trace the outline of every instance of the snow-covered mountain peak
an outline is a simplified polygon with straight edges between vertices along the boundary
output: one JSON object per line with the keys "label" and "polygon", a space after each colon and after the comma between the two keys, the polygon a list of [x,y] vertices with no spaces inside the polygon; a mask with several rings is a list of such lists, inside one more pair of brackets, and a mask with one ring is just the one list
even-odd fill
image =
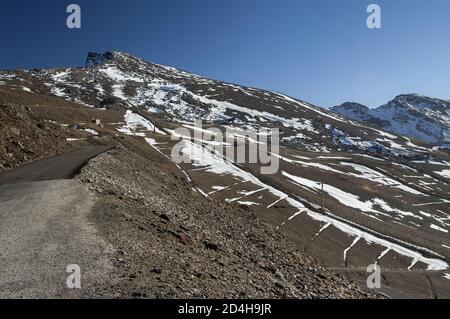
{"label": "snow-covered mountain peak", "polygon": [[448,143],[450,134],[450,102],[417,94],[404,94],[398,96],[390,102],[375,109],[370,109],[359,104],[351,103],[345,103],[339,106],[332,108],[332,111],[357,121],[364,122],[382,129],[395,133],[409,136],[416,139],[431,143],[438,144]]}
{"label": "snow-covered mountain peak", "polygon": [[145,63],[145,61],[135,56],[125,52],[117,51],[107,51],[103,53],[91,52],[88,53],[86,61],[86,67],[93,66],[101,66],[107,64],[118,64],[123,65],[131,64],[129,65]]}
{"label": "snow-covered mountain peak", "polygon": [[447,113],[450,109],[450,102],[438,99],[420,95],[416,94],[403,94],[405,95],[400,95],[396,97],[393,101],[390,102],[386,105],[393,106],[404,107],[419,110],[425,112],[435,111],[443,113]]}

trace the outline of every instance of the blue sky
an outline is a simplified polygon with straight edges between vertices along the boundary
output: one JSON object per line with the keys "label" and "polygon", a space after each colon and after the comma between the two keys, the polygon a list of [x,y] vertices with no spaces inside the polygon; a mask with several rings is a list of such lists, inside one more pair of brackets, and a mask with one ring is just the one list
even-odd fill
{"label": "blue sky", "polygon": [[[398,94],[413,92],[450,100],[450,1],[446,0],[264,0],[126,0],[74,0],[70,1],[58,0],[5,0],[0,3],[0,69],[64,66],[83,66],[87,51],[104,51],[114,49],[129,52],[151,61],[177,67],[215,79],[279,91],[324,107],[330,107],[346,101],[355,101],[374,107],[383,104]],[[66,5],[76,3],[82,7],[82,30],[70,30],[65,27]],[[366,25],[366,8],[371,3],[378,3],[382,9],[382,30],[369,30]]]}

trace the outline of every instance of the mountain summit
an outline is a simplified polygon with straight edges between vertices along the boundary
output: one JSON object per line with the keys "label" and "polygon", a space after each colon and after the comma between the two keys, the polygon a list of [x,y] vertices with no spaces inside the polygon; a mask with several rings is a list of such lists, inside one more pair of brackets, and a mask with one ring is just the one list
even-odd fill
{"label": "mountain summit", "polygon": [[414,94],[398,95],[395,99],[376,109],[371,109],[358,103],[345,103],[339,106],[334,107],[331,110],[348,118],[373,125],[381,129],[395,133],[409,136],[429,143],[440,144],[444,144],[450,142],[450,101],[447,101]]}

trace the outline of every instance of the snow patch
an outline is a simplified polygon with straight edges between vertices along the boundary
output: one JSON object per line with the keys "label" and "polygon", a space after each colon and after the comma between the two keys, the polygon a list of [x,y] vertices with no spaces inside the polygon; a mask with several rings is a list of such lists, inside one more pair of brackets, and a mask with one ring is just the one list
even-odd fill
{"label": "snow patch", "polygon": [[138,136],[145,137],[145,132],[139,131],[139,129],[149,132],[157,133],[162,135],[166,135],[166,133],[160,130],[152,123],[138,114],[128,110],[125,115],[125,122],[126,124],[118,131],[128,135],[133,135]]}
{"label": "snow patch", "polygon": [[450,170],[442,170],[444,171],[436,172],[435,173],[440,175],[446,178],[450,178]]}

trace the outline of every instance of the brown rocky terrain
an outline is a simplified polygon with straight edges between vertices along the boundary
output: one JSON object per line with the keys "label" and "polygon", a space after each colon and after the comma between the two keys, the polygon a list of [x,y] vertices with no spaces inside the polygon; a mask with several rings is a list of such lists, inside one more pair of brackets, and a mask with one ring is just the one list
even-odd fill
{"label": "brown rocky terrain", "polygon": [[8,104],[10,105],[0,104],[0,172],[15,167],[22,165],[34,160],[67,152],[74,148],[65,141],[69,135],[67,131],[62,129],[61,126],[45,121],[37,117],[30,108],[22,105]]}
{"label": "brown rocky terrain", "polygon": [[82,171],[78,178],[99,198],[91,216],[92,221],[99,229],[102,235],[116,247],[113,276],[110,285],[100,288],[117,297],[175,298],[374,298],[376,294],[365,291],[323,267],[315,260],[304,255],[282,234],[256,216],[251,209],[203,197],[175,166],[159,153],[150,149],[144,151],[138,140],[131,139],[123,143],[127,145],[93,159]]}

